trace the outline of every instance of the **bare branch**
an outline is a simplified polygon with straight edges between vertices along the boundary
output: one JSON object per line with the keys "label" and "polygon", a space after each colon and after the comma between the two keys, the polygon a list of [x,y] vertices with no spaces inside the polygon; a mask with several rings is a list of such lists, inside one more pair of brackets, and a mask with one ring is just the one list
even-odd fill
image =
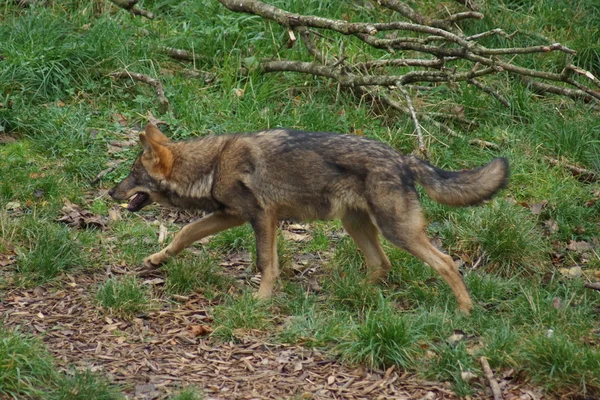
{"label": "bare branch", "polygon": [[376,60],[369,61],[355,64],[354,67],[359,70],[368,71],[375,68],[390,66],[391,67],[417,67],[434,68],[438,69],[442,68],[445,62],[455,60],[458,58],[452,58],[424,59],[398,59]]}
{"label": "bare branch", "polygon": [[502,393],[500,387],[497,382],[493,375],[493,372],[486,358],[481,356],[480,360],[484,373],[492,391],[493,396],[494,400],[502,400],[503,398]]}
{"label": "bare branch", "polygon": [[546,157],[549,162],[553,165],[565,168],[571,172],[578,180],[585,182],[600,182],[600,173],[580,167],[572,164],[563,158],[564,159],[557,159],[549,157]]}
{"label": "bare branch", "polygon": [[186,50],[169,47],[161,47],[160,50],[164,53],[175,59],[187,61],[192,61],[200,59],[195,53],[192,53]]}
{"label": "bare branch", "polygon": [[419,122],[409,94],[407,90],[398,82],[397,85],[398,90],[404,95],[409,112],[410,115],[414,123],[418,141],[418,149],[419,155],[428,160],[428,152],[424,142],[421,126]]}
{"label": "bare branch", "polygon": [[506,34],[505,30],[498,28],[496,28],[491,30],[470,36],[465,39],[470,40],[476,40],[485,37],[493,35],[498,35],[510,40],[511,39],[520,31],[517,30],[511,34]]}
{"label": "bare branch", "polygon": [[486,93],[487,93],[494,97],[506,107],[509,108],[511,107],[510,103],[505,97],[501,95],[497,92],[492,89],[485,86],[481,83],[473,79],[468,79],[467,82],[475,86]]}
{"label": "bare branch", "polygon": [[160,110],[162,113],[166,112],[169,107],[169,102],[165,95],[163,85],[159,80],[155,79],[143,74],[132,72],[125,70],[110,73],[109,76],[119,79],[127,79],[127,78],[145,83],[151,86],[155,89],[160,105]]}
{"label": "bare branch", "polygon": [[494,68],[486,68],[473,72],[454,73],[451,71],[412,71],[402,75],[358,75],[346,73],[336,70],[331,66],[321,65],[309,62],[293,61],[283,61],[269,61],[261,63],[261,67],[264,72],[286,71],[299,72],[335,79],[342,86],[391,86],[399,82],[403,85],[418,82],[434,82],[465,81],[475,77],[487,75],[495,72]]}
{"label": "bare branch", "polygon": [[136,6],[139,0],[109,0],[114,4],[121,8],[125,9],[135,15],[143,16],[149,19],[154,19],[154,13],[141,9],[137,8]]}
{"label": "bare branch", "polygon": [[583,91],[578,89],[573,89],[561,86],[559,86],[543,83],[527,77],[521,77],[521,80],[535,93],[540,94],[544,94],[549,93],[567,97],[571,98],[575,100],[582,100],[586,102],[593,102],[596,100],[594,97]]}
{"label": "bare branch", "polygon": [[359,23],[352,23],[342,20],[329,19],[316,16],[309,16],[288,12],[266,3],[256,0],[219,0],[219,2],[229,9],[236,12],[243,12],[263,17],[274,21],[284,26],[292,27],[299,26],[308,26],[318,28],[331,29],[344,34],[350,34],[363,33],[373,35],[377,32],[373,24]]}
{"label": "bare branch", "polygon": [[585,283],[583,287],[595,290],[600,291],[600,283]]}

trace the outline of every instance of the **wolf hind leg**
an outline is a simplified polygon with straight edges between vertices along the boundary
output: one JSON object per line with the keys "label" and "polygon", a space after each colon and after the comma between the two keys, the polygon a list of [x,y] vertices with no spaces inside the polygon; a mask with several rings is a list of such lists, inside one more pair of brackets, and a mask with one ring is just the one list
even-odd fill
{"label": "wolf hind leg", "polygon": [[384,237],[395,245],[409,252],[436,270],[444,280],[448,283],[457,299],[459,309],[468,315],[472,309],[472,302],[464,281],[451,257],[443,253],[432,245],[425,233],[426,222],[421,210],[416,193],[412,191],[389,190],[372,199],[373,211],[377,225]]}
{"label": "wolf hind leg", "polygon": [[345,230],[350,235],[362,252],[364,256],[368,271],[368,280],[375,283],[386,277],[391,267],[391,263],[385,254],[379,241],[378,236],[379,232],[377,228],[372,222],[370,217],[367,212],[355,210],[348,210],[341,219]]}
{"label": "wolf hind leg", "polygon": [[219,212],[215,212],[185,226],[176,234],[172,242],[162,250],[144,259],[143,263],[147,266],[156,266],[162,264],[169,257],[177,255],[183,250],[195,242],[203,238],[237,226],[242,225],[245,221],[239,217],[227,215]]}
{"label": "wolf hind leg", "polygon": [[261,281],[259,289],[255,296],[259,299],[269,299],[272,295],[274,284],[279,274],[278,259],[276,241],[277,226],[278,220],[275,215],[266,212],[262,212],[250,222],[252,226],[255,234],[256,242],[257,267],[261,273]]}

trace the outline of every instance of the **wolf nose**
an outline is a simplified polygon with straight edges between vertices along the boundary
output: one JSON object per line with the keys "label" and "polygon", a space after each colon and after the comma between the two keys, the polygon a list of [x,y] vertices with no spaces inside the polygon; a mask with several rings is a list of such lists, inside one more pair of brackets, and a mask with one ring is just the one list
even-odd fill
{"label": "wolf nose", "polygon": [[115,190],[114,188],[111,188],[108,192],[109,195],[114,198]]}

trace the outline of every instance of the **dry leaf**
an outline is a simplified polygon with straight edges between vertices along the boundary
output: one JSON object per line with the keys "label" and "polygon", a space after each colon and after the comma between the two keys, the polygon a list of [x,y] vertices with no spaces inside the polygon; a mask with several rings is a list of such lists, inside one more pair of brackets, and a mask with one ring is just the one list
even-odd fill
{"label": "dry leaf", "polygon": [[158,243],[163,243],[166,239],[168,235],[168,231],[166,226],[165,225],[161,223],[159,227],[159,232]]}
{"label": "dry leaf", "polygon": [[308,233],[303,234],[289,231],[287,230],[282,230],[282,236],[287,240],[288,240],[296,242],[303,242],[309,240],[310,236]]}
{"label": "dry leaf", "polygon": [[589,243],[584,241],[574,241],[572,239],[567,247],[568,250],[581,252],[586,251],[592,250],[593,246]]}
{"label": "dry leaf", "polygon": [[91,211],[83,210],[78,206],[72,203],[68,200],[65,200],[65,204],[61,210],[63,216],[58,219],[59,222],[63,222],[71,227],[78,228],[91,228],[89,227],[106,228],[106,223],[105,218],[101,216],[93,214]]}
{"label": "dry leaf", "polygon": [[206,325],[201,324],[203,325],[192,325],[188,327],[188,330],[193,337],[196,337],[209,335],[213,331],[211,326]]}

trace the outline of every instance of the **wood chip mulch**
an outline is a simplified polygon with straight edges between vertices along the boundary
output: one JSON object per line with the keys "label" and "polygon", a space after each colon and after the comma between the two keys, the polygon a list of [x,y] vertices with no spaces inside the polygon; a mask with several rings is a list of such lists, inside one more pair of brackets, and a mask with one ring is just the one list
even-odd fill
{"label": "wood chip mulch", "polygon": [[[68,371],[73,368],[97,371],[123,386],[124,393],[131,399],[164,399],[188,385],[192,385],[202,390],[208,399],[283,399],[291,397],[305,399],[457,399],[449,384],[423,381],[393,368],[383,371],[373,371],[342,365],[324,352],[295,345],[272,343],[260,333],[252,332],[240,335],[240,343],[219,343],[204,335],[209,332],[211,319],[207,300],[198,295],[182,297],[183,303],[174,304],[164,300],[144,315],[128,319],[113,317],[103,312],[93,301],[96,284],[106,276],[81,275],[76,277],[68,276],[64,284],[57,288],[14,289],[5,291],[0,302],[0,320],[5,328],[19,327],[20,331],[34,334],[42,339],[57,359],[61,370]],[[514,385],[503,388],[506,399],[533,399],[532,390]],[[476,398],[491,398],[483,387]]]}

